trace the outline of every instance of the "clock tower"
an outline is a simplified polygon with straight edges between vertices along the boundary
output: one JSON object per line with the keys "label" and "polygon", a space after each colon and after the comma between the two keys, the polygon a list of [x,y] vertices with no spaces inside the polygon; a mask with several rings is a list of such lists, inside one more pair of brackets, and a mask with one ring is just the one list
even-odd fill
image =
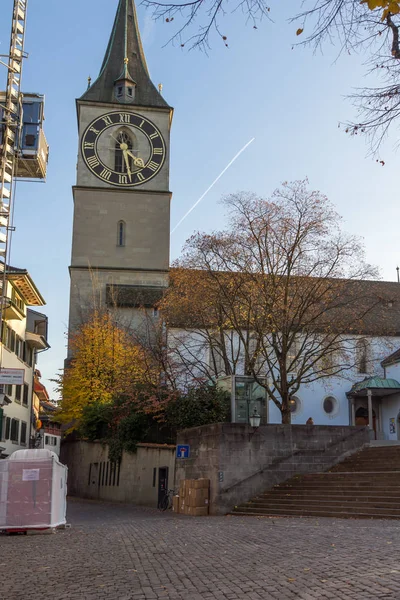
{"label": "clock tower", "polygon": [[168,284],[170,219],[169,158],[170,129],[173,111],[150,80],[139,32],[134,0],[119,0],[116,17],[99,75],[77,102],[79,145],[76,184],[73,188],[74,208],[72,250],[70,273],[71,280],[69,329],[73,330],[93,307],[112,305],[131,323],[137,316],[137,308],[141,306],[152,307]]}

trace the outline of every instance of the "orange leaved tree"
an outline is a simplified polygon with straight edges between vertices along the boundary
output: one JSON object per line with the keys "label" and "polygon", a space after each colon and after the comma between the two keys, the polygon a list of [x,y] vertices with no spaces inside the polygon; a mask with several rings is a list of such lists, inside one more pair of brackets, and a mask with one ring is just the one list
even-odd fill
{"label": "orange leaved tree", "polygon": [[77,428],[85,407],[93,404],[106,405],[121,397],[135,400],[137,387],[141,385],[152,386],[157,385],[157,372],[144,348],[134,342],[128,330],[118,325],[110,312],[94,310],[87,320],[75,332],[71,333],[69,342],[72,356],[60,382],[62,396],[60,417],[64,423],[72,424],[71,429]]}

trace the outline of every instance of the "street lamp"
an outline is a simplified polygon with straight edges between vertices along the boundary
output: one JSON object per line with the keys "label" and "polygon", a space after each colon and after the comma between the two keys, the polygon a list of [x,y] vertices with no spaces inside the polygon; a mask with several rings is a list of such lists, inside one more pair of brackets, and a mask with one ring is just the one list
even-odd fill
{"label": "street lamp", "polygon": [[253,429],[253,431],[249,438],[249,441],[260,426],[261,418],[257,411],[257,408],[254,408],[253,414],[249,416],[249,421],[250,425]]}
{"label": "street lamp", "polygon": [[254,428],[252,429],[257,429],[260,425],[261,420],[261,416],[258,414],[257,409],[258,408],[254,408],[254,411],[252,415],[250,415],[249,419],[250,425]]}

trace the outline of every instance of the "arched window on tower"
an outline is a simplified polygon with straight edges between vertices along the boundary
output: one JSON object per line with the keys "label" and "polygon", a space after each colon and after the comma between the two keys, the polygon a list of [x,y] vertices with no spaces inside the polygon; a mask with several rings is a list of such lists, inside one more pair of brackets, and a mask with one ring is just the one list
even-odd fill
{"label": "arched window on tower", "polygon": [[117,246],[120,247],[126,246],[125,245],[126,225],[124,221],[120,220],[117,225]]}
{"label": "arched window on tower", "polygon": [[122,130],[118,132],[116,137],[115,148],[115,171],[122,173],[128,173],[127,164],[128,161],[130,171],[132,172],[134,168],[132,156],[128,156],[124,157],[124,152],[122,147],[121,149],[121,145],[126,144],[126,149],[133,153],[135,149],[132,138],[126,130]]}

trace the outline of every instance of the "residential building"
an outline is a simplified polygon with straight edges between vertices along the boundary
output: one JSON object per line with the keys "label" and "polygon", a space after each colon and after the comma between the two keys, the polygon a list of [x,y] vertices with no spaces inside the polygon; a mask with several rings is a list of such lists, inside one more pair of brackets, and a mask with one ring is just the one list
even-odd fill
{"label": "residential building", "polygon": [[3,312],[0,349],[0,363],[1,369],[18,369],[23,382],[20,386],[15,384],[1,385],[0,390],[0,458],[5,458],[17,450],[30,447],[34,438],[36,423],[33,404],[33,391],[34,371],[38,353],[49,348],[47,340],[47,317],[28,307],[41,307],[46,303],[26,269],[21,269],[9,266],[6,273],[6,291],[5,308]]}
{"label": "residential building", "polygon": [[47,449],[50,450],[59,456],[61,444],[61,425],[55,416],[58,407],[51,401],[46,388],[40,381],[41,373],[37,368],[34,373],[34,386],[33,397],[35,417],[37,425],[34,444],[35,448]]}

